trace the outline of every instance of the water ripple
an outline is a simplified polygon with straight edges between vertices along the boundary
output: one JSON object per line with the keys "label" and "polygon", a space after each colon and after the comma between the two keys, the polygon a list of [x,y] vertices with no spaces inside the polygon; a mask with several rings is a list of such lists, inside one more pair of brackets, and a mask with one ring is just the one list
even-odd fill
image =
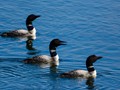
{"label": "water ripple", "polygon": [[[5,1],[6,0],[0,2],[0,10],[1,14],[0,16],[1,22],[0,27],[0,33],[11,30],[14,30],[22,28],[26,28],[25,22],[26,16],[32,13],[41,15],[41,17],[33,23],[37,30],[37,39],[33,41],[33,47],[37,50],[28,50],[26,47],[26,40],[22,39],[4,38],[0,37],[0,90],[7,90],[12,89],[19,90],[24,89],[31,90],[35,89],[36,90],[43,90],[47,89],[52,90],[76,90],[74,89],[81,90],[115,90],[120,88],[119,81],[119,74],[120,69],[119,64],[120,55],[119,57],[120,45],[120,34],[119,30],[120,26],[120,20],[118,19],[120,16],[119,10],[120,12],[120,0],[109,1],[107,0],[101,1],[75,0],[59,0],[51,2],[47,0],[36,1],[30,0],[23,0],[11,1],[13,0]],[[49,55],[49,42],[54,38],[59,38],[62,40],[67,41],[67,45],[62,47],[58,47],[57,51],[60,57],[60,66],[56,69],[52,70],[48,68],[42,68],[38,65],[31,65],[25,64],[21,61],[29,57],[32,57],[36,55],[40,55],[45,54]],[[69,70],[80,69],[86,69],[85,63],[86,57],[92,54],[102,55],[104,58],[94,64],[94,65],[98,73],[97,77],[94,81],[94,83],[91,80],[87,82],[87,80],[81,79],[64,79],[59,77],[59,74]],[[87,85],[86,83],[90,84],[91,85]],[[88,82],[92,82],[93,83],[88,83]]]}

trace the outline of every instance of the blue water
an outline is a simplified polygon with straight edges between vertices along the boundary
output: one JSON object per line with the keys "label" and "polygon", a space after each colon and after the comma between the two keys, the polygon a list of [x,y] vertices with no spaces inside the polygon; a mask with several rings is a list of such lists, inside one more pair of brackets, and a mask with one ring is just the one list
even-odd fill
{"label": "blue water", "polygon": [[[26,28],[25,24],[25,20],[28,15],[32,13],[41,15],[41,17],[35,20],[33,23],[37,30],[37,39],[33,41],[33,47],[37,50],[28,50],[26,47],[26,40],[24,39],[4,38],[0,37],[0,90],[120,90],[120,31],[120,0],[57,0],[53,1],[47,0],[2,0],[0,3],[0,32],[3,32],[22,28]],[[60,65],[55,70],[48,68],[43,68],[37,65],[25,64],[22,61],[27,58],[37,55],[48,54],[49,56],[49,43],[53,38],[58,38],[62,40],[67,41],[67,45],[59,47],[57,50],[60,57]],[[98,61],[94,64],[98,74],[96,79],[92,83],[86,84],[88,80],[82,79],[73,79],[59,78],[59,74],[66,71],[77,69],[85,69],[85,61],[88,56],[93,54],[100,55],[104,57]]]}

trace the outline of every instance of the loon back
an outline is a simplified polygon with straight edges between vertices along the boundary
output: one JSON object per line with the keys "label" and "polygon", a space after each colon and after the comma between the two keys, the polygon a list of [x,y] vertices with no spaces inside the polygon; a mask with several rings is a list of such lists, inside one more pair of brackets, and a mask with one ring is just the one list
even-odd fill
{"label": "loon back", "polygon": [[42,56],[37,56],[27,59],[24,60],[25,63],[38,64],[42,64],[42,63],[46,64],[50,63],[52,65],[50,66],[59,65],[59,56],[58,55],[54,57],[52,57],[45,55],[40,55]]}
{"label": "loon back", "polygon": [[96,70],[90,73],[88,71],[82,70],[72,70],[74,71],[67,72],[60,75],[62,77],[75,78],[90,78],[88,77],[96,78],[97,74],[96,76]]}
{"label": "loon back", "polygon": [[28,31],[26,30],[20,29],[22,30],[17,30],[6,32],[2,33],[1,36],[6,37],[11,36],[9,37],[13,37],[17,36],[15,37],[24,36],[28,34]]}
{"label": "loon back", "polygon": [[42,56],[37,56],[27,59],[24,60],[25,63],[37,63],[35,64],[44,63],[48,63],[53,59],[49,56],[45,55],[40,55]]}
{"label": "loon back", "polygon": [[6,37],[23,37],[32,36],[36,36],[36,29],[34,27],[33,30],[29,31],[23,29],[11,31],[2,33],[1,36]]}

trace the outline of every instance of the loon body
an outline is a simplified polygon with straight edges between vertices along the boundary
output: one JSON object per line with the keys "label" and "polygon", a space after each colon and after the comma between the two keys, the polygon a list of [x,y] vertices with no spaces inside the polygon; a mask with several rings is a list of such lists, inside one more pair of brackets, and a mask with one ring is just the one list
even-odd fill
{"label": "loon body", "polygon": [[95,78],[96,78],[97,74],[96,70],[94,68],[93,63],[99,59],[103,57],[100,56],[92,55],[88,57],[86,61],[86,65],[87,71],[85,70],[75,70],[64,73],[59,76],[63,77],[74,78],[80,77],[85,78],[92,78],[90,77]]}
{"label": "loon body", "polygon": [[28,16],[26,20],[26,22],[27,30],[22,29],[18,30],[11,31],[2,33],[1,36],[4,37],[26,37],[30,36],[34,37],[35,36],[36,38],[36,30],[34,26],[33,28],[32,21],[33,21],[37,18],[41,16],[40,15],[36,15],[32,14]]}
{"label": "loon body", "polygon": [[56,51],[56,48],[61,45],[65,45],[65,42],[58,39],[54,39],[50,42],[49,47],[50,56],[45,55],[37,56],[30,58],[24,60],[25,63],[29,63],[33,64],[31,63],[36,64],[43,64],[41,63],[45,64],[48,64],[49,62],[50,66],[58,66],[59,64],[59,57]]}

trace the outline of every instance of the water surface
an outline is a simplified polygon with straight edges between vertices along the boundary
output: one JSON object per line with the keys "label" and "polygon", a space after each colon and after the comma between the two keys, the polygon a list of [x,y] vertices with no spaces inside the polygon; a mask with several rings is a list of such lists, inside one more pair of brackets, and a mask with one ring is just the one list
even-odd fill
{"label": "water surface", "polygon": [[[58,0],[54,1],[44,0],[14,0],[2,0],[0,4],[0,13],[1,11],[0,20],[1,20],[0,25],[0,32],[3,32],[22,28],[26,28],[25,23],[26,16],[32,13],[41,15],[41,17],[33,22],[33,23],[37,30],[37,39],[33,41],[33,47],[36,50],[28,50],[26,47],[26,40],[24,39],[4,38],[0,37],[0,90],[42,90],[74,90],[120,90],[120,84],[119,86],[120,80],[120,66],[119,68],[120,60],[120,19],[119,21],[120,15],[120,0],[108,0],[100,1],[96,0],[92,1],[88,0]],[[49,43],[53,38],[58,38],[62,40],[67,41],[67,46],[60,46],[57,50],[60,57],[60,65],[55,69],[46,68],[42,68],[38,65],[34,65],[24,64],[22,61],[27,58],[37,55],[48,54],[49,56]],[[92,54],[100,55],[104,57],[98,61],[94,64],[97,71],[98,72],[97,77],[94,82],[88,81],[84,79],[73,79],[59,78],[59,74],[69,70],[78,69],[85,69],[85,61],[87,57]]]}

